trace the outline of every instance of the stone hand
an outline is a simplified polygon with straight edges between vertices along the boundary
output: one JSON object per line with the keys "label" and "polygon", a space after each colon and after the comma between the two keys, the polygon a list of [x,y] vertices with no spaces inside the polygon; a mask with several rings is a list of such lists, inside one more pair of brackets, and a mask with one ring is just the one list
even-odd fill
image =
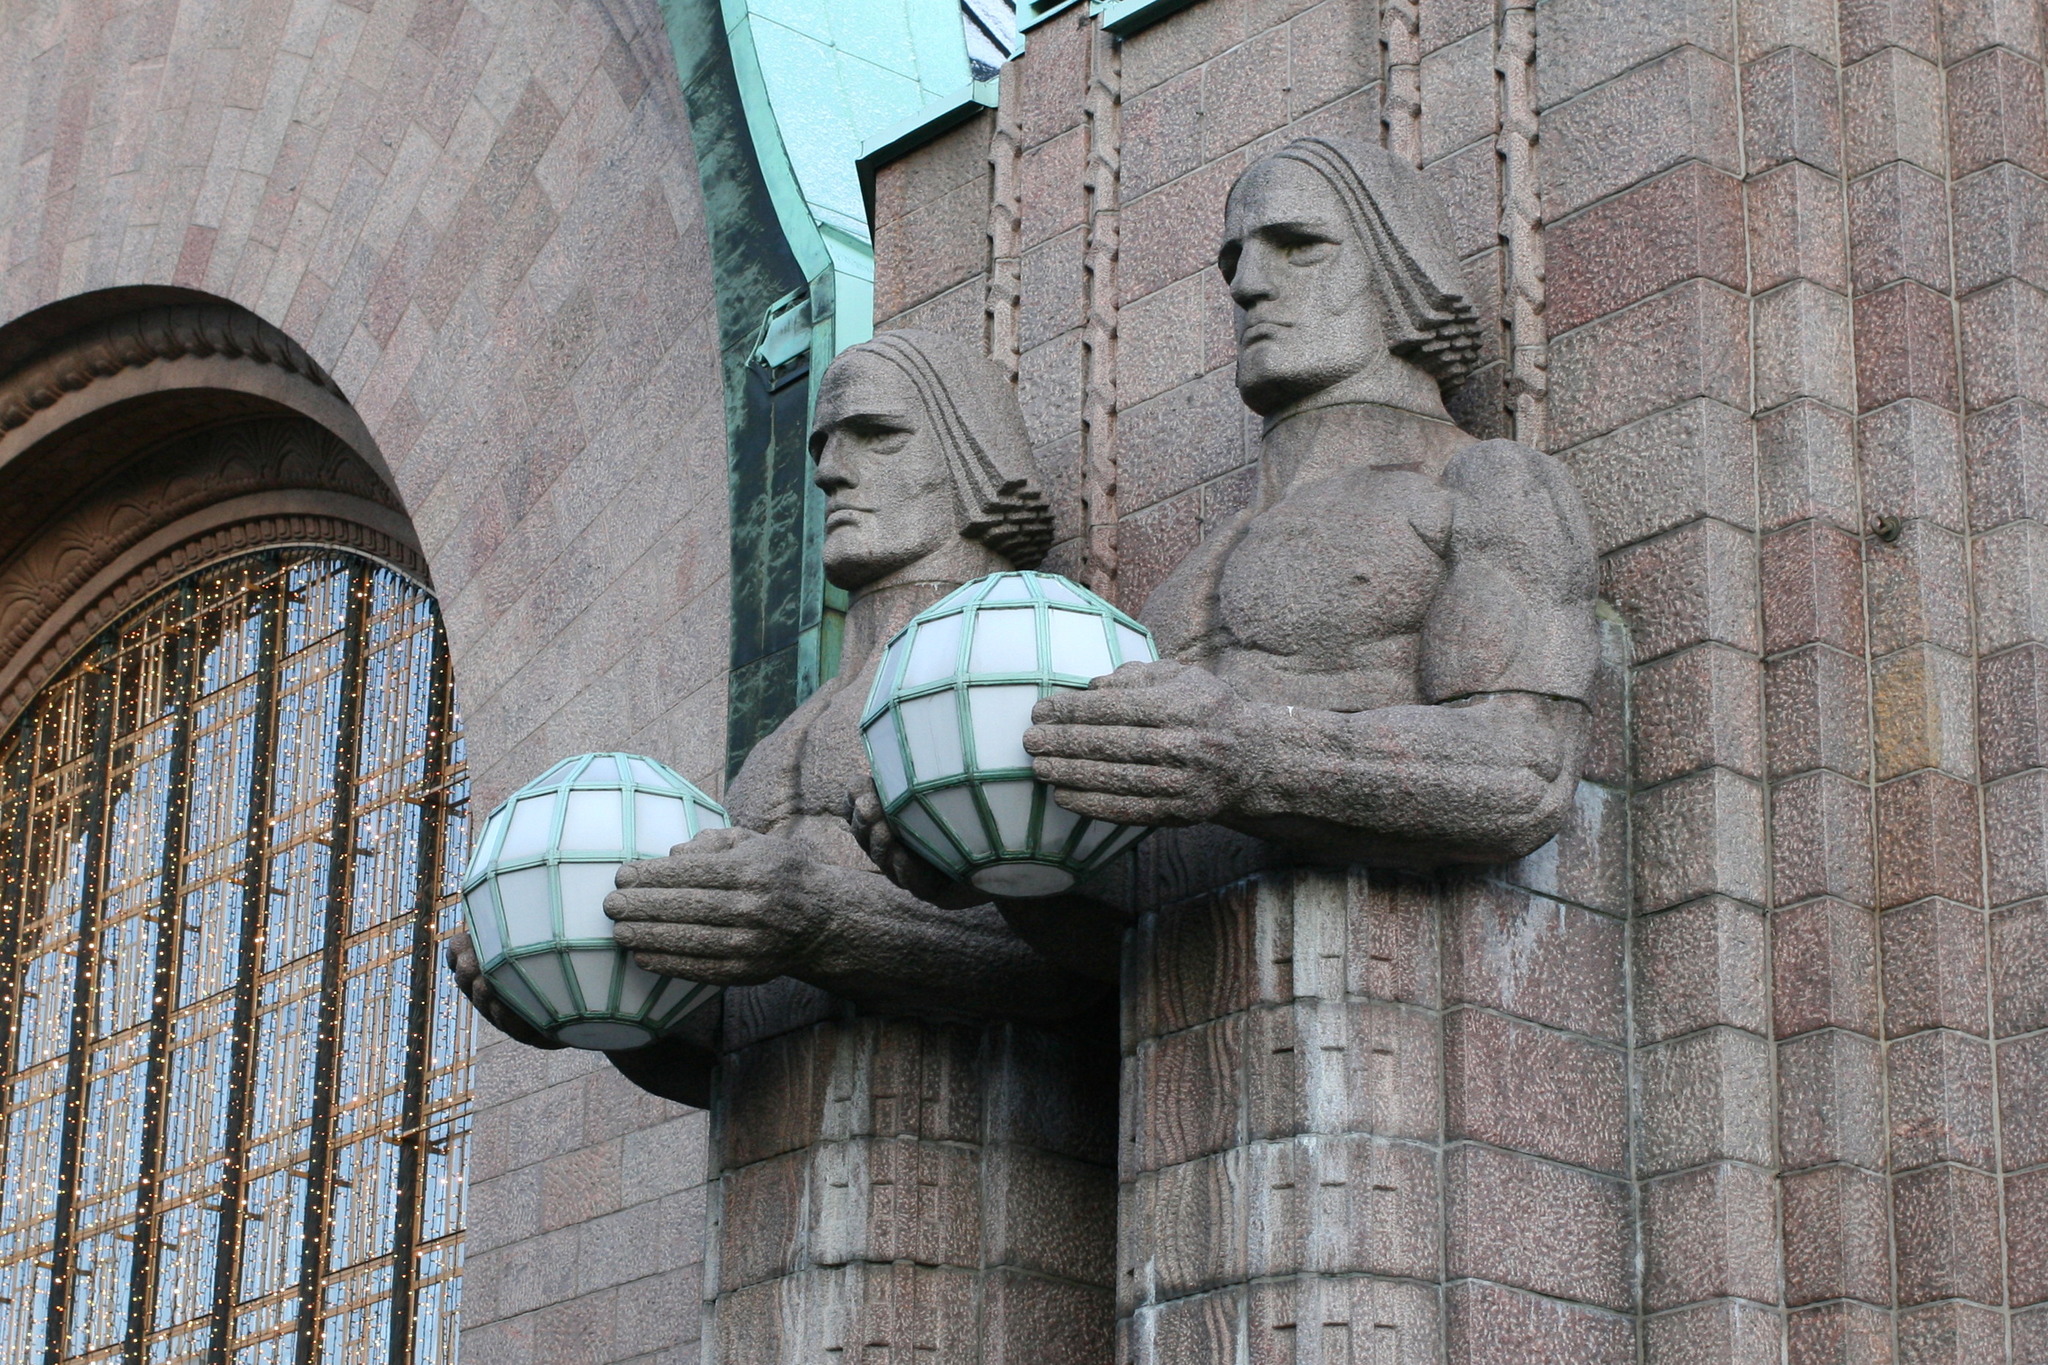
{"label": "stone hand", "polygon": [[990,901],[989,895],[955,879],[933,865],[895,835],[887,820],[878,794],[871,781],[850,798],[849,823],[855,837],[872,862],[893,883],[928,903],[948,908],[964,908]]}
{"label": "stone hand", "polygon": [[791,972],[818,940],[829,916],[826,899],[814,893],[813,859],[791,840],[742,829],[706,830],[665,857],[624,864],[617,875],[618,888],[606,898],[605,911],[615,922],[615,939],[648,971],[724,986],[757,984]]}
{"label": "stone hand", "polygon": [[555,1050],[565,1046],[535,1029],[498,997],[482,970],[467,928],[457,928],[445,943],[445,959],[458,984],[477,1010],[495,1027],[514,1040],[535,1048]]}
{"label": "stone hand", "polygon": [[1037,703],[1024,743],[1038,777],[1053,786],[1058,803],[1080,815],[1127,824],[1179,827],[1213,820],[1229,803],[1234,781],[1233,753],[1247,705],[1226,685],[1203,669],[1173,662],[1129,663],[1080,691],[1061,690]]}

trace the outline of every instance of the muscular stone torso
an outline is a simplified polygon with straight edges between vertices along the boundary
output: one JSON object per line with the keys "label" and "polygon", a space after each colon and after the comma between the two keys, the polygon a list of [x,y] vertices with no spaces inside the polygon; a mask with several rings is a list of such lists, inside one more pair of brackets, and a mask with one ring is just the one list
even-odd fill
{"label": "muscular stone torso", "polygon": [[1417,469],[1381,466],[1350,470],[1290,487],[1275,502],[1246,510],[1182,562],[1154,594],[1145,612],[1166,656],[1207,667],[1244,695],[1284,704],[1347,712],[1418,702],[1417,659],[1424,619],[1444,581],[1453,496],[1434,476]]}

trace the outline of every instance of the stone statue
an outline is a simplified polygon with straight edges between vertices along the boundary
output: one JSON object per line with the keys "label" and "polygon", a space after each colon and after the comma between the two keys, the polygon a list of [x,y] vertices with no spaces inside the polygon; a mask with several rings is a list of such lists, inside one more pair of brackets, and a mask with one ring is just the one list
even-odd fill
{"label": "stone statue", "polygon": [[[732,829],[704,832],[666,857],[626,865],[607,904],[619,940],[646,969],[729,986],[721,1013],[706,1011],[680,1036],[611,1059],[642,1088],[712,1109],[716,1178],[706,1294],[716,1291],[713,1360],[775,1360],[936,1336],[950,1358],[982,1358],[980,1335],[1021,1314],[1054,1324],[1047,1344],[1071,1354],[1109,1349],[1114,1067],[1107,1028],[1057,1030],[971,1020],[1060,1021],[1107,1005],[1114,973],[1084,976],[1027,946],[982,893],[953,887],[884,840],[869,840],[918,896],[881,873],[855,835],[854,798],[872,794],[857,718],[888,640],[919,611],[967,580],[1040,561],[1053,526],[1012,386],[987,359],[941,334],[887,332],[838,356],[820,382],[811,446],[826,504],[824,563],[829,580],[850,593],[840,671],[754,749],[724,795]],[[546,1045],[493,997],[461,935],[450,961],[480,1009],[514,1037]]]}
{"label": "stone statue", "polygon": [[1476,441],[1449,420],[1440,389],[1461,380],[1477,356],[1480,338],[1434,198],[1406,164],[1366,144],[1303,138],[1250,167],[1231,190],[1219,263],[1237,307],[1238,387],[1266,422],[1256,501],[1178,565],[1144,607],[1163,662],[1126,666],[1085,692],[1062,693],[1040,702],[1026,744],[1063,805],[1085,815],[1162,827],[1214,822],[1273,842],[1293,861],[1424,866],[1515,859],[1552,838],[1569,812],[1586,742],[1588,692],[1596,660],[1594,559],[1588,522],[1566,472],[1553,460],[1512,440]]}

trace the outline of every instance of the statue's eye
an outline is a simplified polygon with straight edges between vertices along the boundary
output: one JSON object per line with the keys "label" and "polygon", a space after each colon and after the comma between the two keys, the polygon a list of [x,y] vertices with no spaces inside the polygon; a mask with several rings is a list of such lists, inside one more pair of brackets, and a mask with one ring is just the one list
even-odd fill
{"label": "statue's eye", "polygon": [[1287,244],[1285,248],[1287,259],[1292,265],[1305,266],[1317,264],[1329,259],[1334,252],[1335,243],[1312,239]]}

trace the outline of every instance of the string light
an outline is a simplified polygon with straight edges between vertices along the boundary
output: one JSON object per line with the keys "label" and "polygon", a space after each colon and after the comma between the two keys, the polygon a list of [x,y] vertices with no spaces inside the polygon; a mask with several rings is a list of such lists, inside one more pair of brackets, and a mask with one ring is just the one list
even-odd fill
{"label": "string light", "polygon": [[404,1331],[409,1360],[451,1360],[460,1261],[459,1182],[469,1103],[468,1033],[438,972],[424,971],[454,902],[443,862],[463,856],[467,791],[439,623],[424,592],[393,571],[336,552],[300,550],[252,555],[171,586],[107,630],[0,742],[0,1140],[15,1162],[0,1215],[0,1359],[188,1359],[325,1330],[352,1345]]}

